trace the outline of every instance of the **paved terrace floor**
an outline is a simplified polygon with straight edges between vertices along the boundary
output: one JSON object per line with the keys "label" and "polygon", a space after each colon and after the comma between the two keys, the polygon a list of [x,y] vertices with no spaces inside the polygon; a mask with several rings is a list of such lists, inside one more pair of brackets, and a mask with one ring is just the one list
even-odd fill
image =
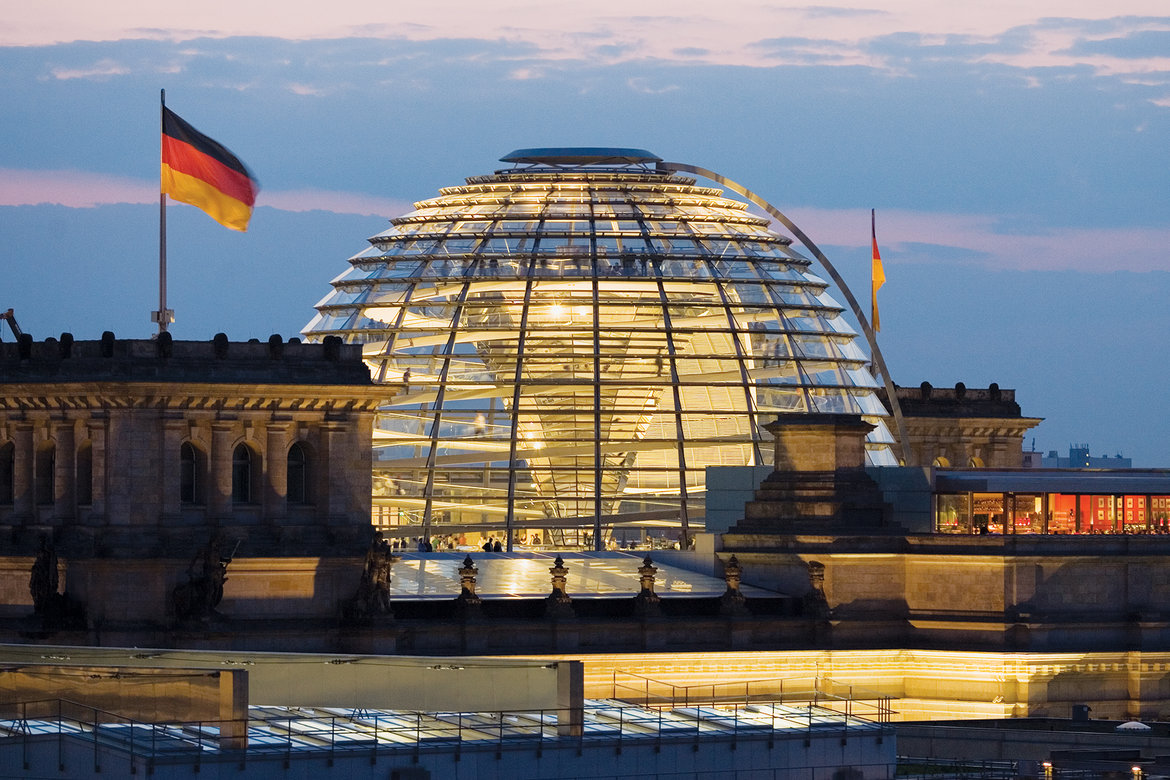
{"label": "paved terrace floor", "polygon": [[[483,599],[542,598],[551,592],[550,570],[558,552],[536,552],[488,553],[475,552],[398,553],[402,559],[394,563],[391,574],[391,600],[452,599],[460,594],[460,568],[468,554],[478,570],[476,592]],[[590,553],[559,553],[567,570],[567,593],[574,599],[634,597],[640,590],[639,570],[646,555],[617,552],[594,552]],[[708,598],[722,596],[727,584],[720,578],[690,571],[666,563],[652,561],[657,569],[655,591],[662,598]],[[782,594],[744,585],[740,591],[748,598],[775,598]]]}

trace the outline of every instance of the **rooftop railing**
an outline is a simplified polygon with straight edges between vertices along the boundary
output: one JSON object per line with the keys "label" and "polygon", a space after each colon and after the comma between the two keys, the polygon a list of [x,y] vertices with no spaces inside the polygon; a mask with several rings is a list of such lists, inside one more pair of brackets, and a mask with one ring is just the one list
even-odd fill
{"label": "rooftop railing", "polygon": [[615,669],[613,673],[612,697],[634,705],[658,708],[688,707],[694,704],[702,704],[735,707],[767,702],[771,703],[817,707],[848,717],[856,716],[882,723],[889,723],[896,712],[892,707],[893,697],[859,686],[823,677],[807,680],[786,680],[782,678],[728,681],[681,685]]}
{"label": "rooftop railing", "polygon": [[33,750],[44,757],[44,743],[55,740],[59,766],[64,767],[67,755],[77,756],[65,746],[81,744],[92,753],[94,774],[100,772],[102,761],[114,754],[146,767],[162,763],[197,764],[204,761],[239,760],[262,757],[291,759],[294,753],[336,754],[366,751],[372,758],[382,753],[485,751],[528,748],[539,750],[590,743],[611,745],[680,743],[715,740],[810,738],[813,734],[837,737],[892,734],[890,727],[814,705],[799,708],[771,703],[730,707],[696,703],[671,709],[638,707],[619,700],[586,700],[583,724],[573,736],[566,736],[558,718],[565,710],[532,710],[508,712],[434,712],[287,708],[252,706],[247,721],[143,722],[68,700],[51,699],[0,705],[0,748],[12,739],[27,770]]}

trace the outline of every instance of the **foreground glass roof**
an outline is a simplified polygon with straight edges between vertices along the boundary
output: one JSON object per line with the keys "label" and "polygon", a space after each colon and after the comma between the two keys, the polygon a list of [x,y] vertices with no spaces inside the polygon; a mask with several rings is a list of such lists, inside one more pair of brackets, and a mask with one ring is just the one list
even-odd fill
{"label": "foreground glass roof", "polygon": [[365,345],[365,361],[388,392],[376,428],[376,514],[386,525],[407,525],[426,535],[507,531],[506,540],[602,549],[617,527],[701,528],[706,466],[764,464],[771,439],[761,426],[788,412],[857,413],[876,426],[866,445],[871,465],[896,465],[890,434],[865,353],[825,282],[769,223],[717,189],[651,167],[657,158],[645,150],[557,149],[513,152],[514,167],[443,189],[374,237],[335,280],[304,332],[311,340],[334,334]]}
{"label": "foreground glass roof", "polygon": [[[586,699],[583,708],[583,736],[565,737],[558,735],[558,709],[508,712],[426,712],[398,710],[248,706],[247,747],[249,754],[277,754],[383,750],[430,748],[441,750],[514,747],[527,741],[546,743],[551,748],[563,743],[634,741],[648,739],[686,741],[689,747],[696,737],[749,736],[805,737],[882,732],[887,726],[812,704],[757,703],[739,707],[699,706],[651,709],[612,699]],[[15,720],[0,718],[0,740],[41,736],[66,737],[173,763],[210,758],[222,751],[219,722],[157,723],[136,722],[103,712],[100,724],[64,714],[40,714]],[[93,718],[98,711],[71,704],[68,712],[83,711]]]}

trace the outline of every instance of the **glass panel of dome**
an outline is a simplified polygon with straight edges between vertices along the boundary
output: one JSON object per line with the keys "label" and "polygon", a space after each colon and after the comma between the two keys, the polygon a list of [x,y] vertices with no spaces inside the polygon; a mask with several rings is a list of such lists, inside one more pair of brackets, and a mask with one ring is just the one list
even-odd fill
{"label": "glass panel of dome", "polygon": [[881,402],[875,394],[871,393],[855,393],[854,397],[860,409],[862,414],[871,415],[885,415],[886,411]]}
{"label": "glass panel of dome", "polygon": [[828,338],[794,333],[791,337],[797,356],[810,357],[832,357],[836,355]]}
{"label": "glass panel of dome", "polygon": [[806,371],[808,378],[815,384],[820,386],[835,385],[841,385],[845,383],[842,377],[835,367],[808,367]]}
{"label": "glass panel of dome", "polygon": [[[852,385],[856,387],[869,388],[877,388],[881,386],[881,383],[873,377],[871,373],[863,366],[854,367],[845,369]],[[867,410],[876,413],[880,410]]]}
{"label": "glass panel of dome", "polygon": [[818,316],[811,313],[807,313],[802,316],[789,317],[787,321],[790,327],[795,330],[806,333],[835,333],[835,330],[824,317]]}
{"label": "glass panel of dome", "polygon": [[[803,390],[795,389],[783,390],[772,388],[759,388],[757,398],[757,409],[761,412],[781,412],[806,411],[806,396]],[[772,422],[770,417],[763,422]]]}
{"label": "glass panel of dome", "polygon": [[[393,353],[370,361],[377,378],[391,385],[379,425],[379,463],[385,468],[387,453],[400,460],[390,489],[380,480],[383,502],[415,501],[386,508],[408,522],[439,524],[459,517],[469,523],[499,524],[511,512],[517,528],[549,517],[582,524],[592,534],[593,517],[653,505],[681,511],[681,478],[686,480],[692,517],[701,524],[704,463],[752,463],[757,446],[734,439],[763,435],[750,424],[753,403],[761,416],[805,409],[795,362],[775,360],[790,351],[784,339],[768,338],[791,302],[808,306],[810,293],[781,294],[793,280],[807,285],[794,263],[808,264],[767,232],[766,220],[747,213],[746,206],[681,176],[611,167],[589,173],[588,186],[579,173],[532,171],[477,177],[464,187],[447,188],[374,241],[386,250],[366,250],[362,263],[384,264],[384,276],[369,270],[341,275],[330,300],[348,302],[344,312],[322,308],[305,331],[313,339],[335,332],[350,340],[367,338],[363,325],[382,329],[401,322],[402,337],[370,346]],[[858,385],[868,376],[850,332],[808,382],[836,377],[833,354],[858,355],[848,377]],[[398,231],[445,234],[453,229],[459,234],[446,241],[398,239]],[[743,235],[750,246],[694,240],[696,230],[717,236]],[[694,441],[682,443],[689,471],[679,473],[679,422]],[[434,455],[439,467],[427,473],[430,431],[442,432]],[[529,254],[540,230],[563,240],[541,244],[538,261]],[[709,281],[713,268],[719,277],[753,281],[723,288]],[[695,255],[715,250],[734,262],[719,265]],[[889,462],[888,448],[875,442],[870,462]],[[408,395],[397,395],[401,378],[408,367],[413,374]],[[397,264],[413,271],[390,267],[403,251],[424,261]],[[676,253],[673,257],[647,256],[646,230],[655,249]],[[590,199],[594,215],[616,218],[617,224],[587,222]],[[872,392],[866,391],[857,403],[878,415]],[[380,301],[366,310],[377,322],[359,311],[362,296]],[[688,225],[673,218],[688,211],[700,218]],[[534,218],[542,212],[563,221],[544,225]],[[748,261],[746,252],[785,259]],[[423,214],[444,215],[444,220],[425,224]],[[735,307],[733,331],[723,300]],[[579,544],[586,537],[574,529],[566,537]],[[668,312],[664,312],[659,278],[666,289]],[[406,293],[414,298],[406,310],[398,303]],[[462,252],[491,256],[477,263]],[[489,225],[481,215],[490,213],[501,221]],[[593,312],[595,286],[602,306]],[[683,380],[672,389],[671,371]],[[818,330],[836,328],[832,318]],[[519,361],[521,383],[513,387]]]}
{"label": "glass panel of dome", "polygon": [[846,390],[827,388],[817,388],[809,391],[812,400],[817,411],[829,411],[835,413],[845,413],[860,414],[860,408],[850,393]]}
{"label": "glass panel of dome", "polygon": [[772,286],[771,288],[773,295],[781,304],[790,309],[795,308],[802,308],[819,304],[815,295],[811,294],[800,287],[780,287]]}

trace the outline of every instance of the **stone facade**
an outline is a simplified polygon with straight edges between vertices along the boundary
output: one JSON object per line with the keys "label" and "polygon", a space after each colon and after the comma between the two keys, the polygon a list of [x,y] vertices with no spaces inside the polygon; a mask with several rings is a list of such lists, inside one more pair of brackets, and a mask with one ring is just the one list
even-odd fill
{"label": "stone facade", "polygon": [[[765,480],[745,508],[745,519],[720,538],[725,566],[735,557],[745,582],[781,593],[822,597],[831,630],[824,638],[831,647],[923,647],[1050,652],[1064,650],[1170,650],[1170,537],[1163,535],[990,535],[909,533],[893,524],[875,523],[875,509],[867,499],[877,488],[866,490],[856,478],[866,427],[828,416],[818,420],[780,419],[768,428],[776,437],[776,471]],[[788,450],[815,449],[813,454],[790,456]]]}
{"label": "stone facade", "polygon": [[865,437],[873,427],[858,415],[838,414],[785,414],[765,427],[774,436],[774,472],[761,483],[754,500],[745,505],[743,518],[730,534],[773,533],[829,533],[836,529],[854,531],[860,528],[877,529],[885,525],[885,511],[879,486],[865,471]]}
{"label": "stone facade", "polygon": [[[896,387],[896,393],[906,427],[912,459],[908,466],[930,466],[1016,468],[1023,466],[1022,442],[1026,432],[1040,423],[1043,419],[1023,417],[1013,389],[1000,389],[995,382],[987,388],[968,388],[961,382],[950,388],[936,388],[924,381],[920,387]],[[883,400],[889,406],[887,397],[883,393]]]}
{"label": "stone facade", "polygon": [[832,627],[831,647],[917,647],[1030,652],[1140,650],[1170,651],[1170,542],[1164,536],[915,536],[881,537],[831,537],[737,537],[735,555],[748,583],[791,593],[809,592],[808,571],[811,563],[823,567],[825,595]]}
{"label": "stone facade", "polygon": [[[196,568],[196,559],[212,547],[226,558],[356,556],[365,548],[370,532],[372,416],[382,393],[373,386],[356,345],[284,343],[277,335],[267,342],[231,343],[222,334],[211,342],[173,341],[167,333],[157,340],[118,340],[108,333],[99,341],[73,341],[71,337],[0,344],[0,546],[16,565],[47,541],[62,561],[64,587],[74,597],[113,622],[166,620],[168,593]],[[18,591],[29,586],[25,568],[24,584],[4,584],[5,606],[25,609]]]}

